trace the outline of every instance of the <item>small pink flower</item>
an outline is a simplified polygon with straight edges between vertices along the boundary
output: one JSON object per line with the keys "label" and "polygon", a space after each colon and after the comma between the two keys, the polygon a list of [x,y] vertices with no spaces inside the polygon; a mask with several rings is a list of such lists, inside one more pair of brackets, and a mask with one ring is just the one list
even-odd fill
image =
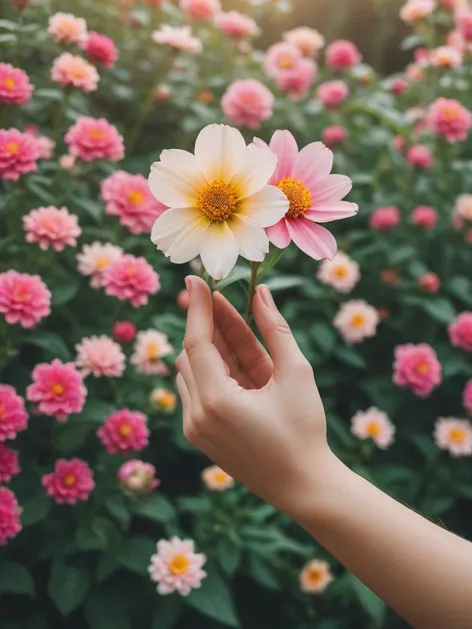
{"label": "small pink flower", "polygon": [[468,0],[439,0],[440,4],[444,7],[448,9],[455,9],[466,4]]}
{"label": "small pink flower", "polygon": [[13,324],[19,323],[22,327],[29,328],[38,324],[42,319],[50,314],[50,310],[51,294],[47,287],[39,276],[20,273],[14,270],[10,270],[0,274],[0,311],[5,317],[6,323]]}
{"label": "small pink flower", "polygon": [[409,86],[408,82],[404,79],[400,77],[394,79],[389,88],[391,92],[392,93],[398,96],[400,96],[406,92],[408,90]]}
{"label": "small pink flower", "polygon": [[180,0],[179,5],[182,10],[192,19],[197,20],[207,20],[215,16],[221,9],[221,5],[219,0]]}
{"label": "small pink flower", "polygon": [[63,86],[72,86],[81,89],[85,92],[90,92],[96,90],[100,78],[96,68],[80,56],[65,52],[55,59],[51,71],[51,79]]}
{"label": "small pink flower", "polygon": [[120,161],[124,156],[124,142],[116,127],[103,118],[98,119],[82,116],[70,128],[65,137],[65,141],[69,148],[70,154],[79,157],[85,161],[90,161],[96,159],[104,159],[112,161]]}
{"label": "small pink flower", "polygon": [[318,279],[324,284],[331,286],[340,293],[348,293],[352,291],[360,279],[360,274],[359,265],[346,254],[338,251],[332,260],[323,260],[320,265],[317,275]]}
{"label": "small pink flower", "polygon": [[0,178],[16,181],[24,174],[37,171],[37,161],[40,156],[39,150],[36,139],[29,133],[23,133],[16,129],[0,129]]}
{"label": "small pink flower", "polygon": [[435,0],[407,0],[406,4],[402,8],[400,12],[400,16],[402,20],[408,23],[416,21],[421,21],[434,11],[436,4]]}
{"label": "small pink flower", "polygon": [[120,346],[109,337],[103,335],[98,337],[94,336],[82,339],[80,343],[76,345],[77,357],[75,363],[84,377],[92,373],[96,377],[106,376],[119,377],[123,375],[125,368],[125,356]]}
{"label": "small pink flower", "polygon": [[347,343],[359,343],[370,337],[375,337],[377,330],[377,326],[380,320],[377,310],[368,304],[363,300],[351,300],[342,304],[338,313],[334,319],[333,324],[339,331]]}
{"label": "small pink flower", "polygon": [[47,136],[43,135],[38,135],[35,137],[39,153],[39,159],[45,159],[45,160],[53,158],[54,151],[56,144],[52,139]]}
{"label": "small pink flower", "polygon": [[134,493],[145,493],[153,490],[160,485],[160,481],[155,478],[156,470],[152,464],[146,463],[140,460],[130,460],[120,466],[117,475],[122,487]]}
{"label": "small pink flower", "polygon": [[454,48],[462,55],[463,55],[471,50],[471,41],[466,40],[459,30],[452,30],[448,35],[446,39],[447,46],[451,46]]}
{"label": "small pink flower", "polygon": [[179,308],[185,311],[187,311],[189,307],[189,294],[187,290],[183,290],[178,293],[177,298],[177,304]]}
{"label": "small pink flower", "polygon": [[467,382],[463,392],[463,396],[462,398],[463,402],[463,405],[466,411],[470,414],[472,414],[472,379]]}
{"label": "small pink flower", "polygon": [[223,492],[233,487],[234,485],[234,479],[218,466],[214,465],[204,469],[202,473],[202,479],[206,487],[211,491]]}
{"label": "small pink flower", "polygon": [[327,562],[314,559],[308,562],[300,572],[299,577],[300,588],[302,592],[309,594],[320,594],[334,581],[334,577]]}
{"label": "small pink flower", "polygon": [[48,496],[53,498],[59,504],[75,504],[79,501],[87,501],[95,485],[93,478],[93,472],[85,461],[77,458],[73,458],[69,460],[63,459],[56,460],[54,472],[47,474],[42,477],[42,483],[46,490]]}
{"label": "small pink flower", "polygon": [[76,156],[68,154],[64,154],[66,155],[62,155],[59,159],[59,166],[63,169],[67,171],[68,171],[72,170],[75,166],[76,162]]}
{"label": "small pink flower", "polygon": [[150,233],[155,220],[168,208],[154,197],[149,188],[146,178],[140,174],[134,175],[118,170],[101,182],[101,195],[106,204],[105,210],[107,214],[118,216],[121,224],[133,234]]}
{"label": "small pink flower", "polygon": [[87,30],[86,22],[84,19],[75,17],[73,14],[61,12],[59,12],[50,17],[48,27],[48,34],[57,42],[69,42],[80,43],[86,34]]}
{"label": "small pink flower", "polygon": [[274,79],[277,79],[281,73],[294,69],[302,57],[302,54],[298,47],[286,42],[279,42],[268,49],[265,55],[263,65],[268,76]]}
{"label": "small pink flower", "polygon": [[23,217],[23,226],[26,233],[26,241],[30,243],[39,243],[41,250],[46,250],[50,247],[56,251],[60,251],[64,250],[65,246],[76,246],[77,243],[76,238],[81,235],[81,229],[78,224],[78,217],[72,214],[65,208],[58,209],[52,206],[32,210]]}
{"label": "small pink flower", "polygon": [[298,60],[295,66],[280,73],[275,79],[277,87],[283,91],[288,92],[292,99],[299,100],[305,97],[313,84],[318,74],[317,66],[314,60],[305,57]]}
{"label": "small pink flower", "polygon": [[14,493],[5,487],[0,487],[0,545],[5,545],[8,539],[14,538],[22,529],[20,518],[22,510],[19,506]]}
{"label": "small pink flower", "polygon": [[260,31],[255,21],[249,16],[233,10],[234,11],[220,12],[214,17],[214,23],[217,28],[232,39],[240,39],[258,35]]}
{"label": "small pink flower", "polygon": [[78,265],[78,269],[81,274],[87,276],[91,276],[91,287],[98,288],[104,286],[104,271],[115,261],[122,257],[124,252],[121,248],[110,243],[105,243],[95,242],[89,245],[84,245],[82,252],[77,255]]}
{"label": "small pink flower", "polygon": [[376,208],[371,215],[369,222],[372,229],[379,230],[386,230],[398,226],[400,223],[400,214],[399,209],[395,206],[387,206]]}
{"label": "small pink flower", "polygon": [[422,65],[418,63],[410,63],[406,68],[405,75],[410,82],[416,83],[424,81],[425,77],[425,73]]}
{"label": "small pink flower", "polygon": [[158,275],[147,261],[142,257],[137,257],[130,254],[124,254],[106,267],[103,273],[103,285],[107,295],[116,297],[122,301],[130,301],[134,307],[139,307],[147,304],[149,295],[156,294],[160,289],[160,283]]}
{"label": "small pink flower", "polygon": [[433,348],[429,345],[424,343],[419,345],[409,344],[397,346],[395,350],[394,375],[393,380],[397,386],[411,388],[416,395],[423,398],[428,397],[435,388],[441,383],[442,379],[441,373],[442,369],[441,365]]}
{"label": "small pink flower", "polygon": [[325,127],[322,132],[322,141],[330,148],[341,144],[344,142],[347,136],[347,132],[346,128],[340,125],[330,125],[332,126]]}
{"label": "small pink flower", "polygon": [[436,423],[434,433],[434,438],[439,449],[448,450],[451,455],[455,457],[472,456],[472,427],[470,422],[452,417],[446,418],[439,418]]}
{"label": "small pink flower", "polygon": [[33,370],[32,375],[33,383],[27,387],[27,399],[32,402],[37,402],[39,412],[45,415],[55,416],[59,422],[64,422],[71,413],[80,413],[84,406],[87,394],[87,390],[83,383],[82,376],[72,363],[62,363],[59,359],[54,359],[51,364],[45,363],[37,364]]}
{"label": "small pink flower", "polygon": [[103,34],[91,30],[81,42],[81,47],[86,53],[89,59],[93,62],[101,65],[105,67],[110,68],[115,65],[119,55],[119,52],[113,40],[109,37]]}
{"label": "small pink flower", "polygon": [[329,109],[338,107],[349,97],[349,89],[347,84],[341,80],[333,80],[320,84],[316,91],[316,97],[322,103],[324,107]]}
{"label": "small pink flower", "polygon": [[200,588],[202,581],[206,576],[206,572],[202,568],[206,561],[206,555],[194,552],[194,542],[190,540],[182,540],[177,537],[173,537],[169,540],[160,540],[157,544],[157,553],[151,556],[151,563],[148,569],[152,581],[158,583],[157,590],[159,594],[166,595],[176,591],[183,596],[190,594],[191,590]]}
{"label": "small pink flower", "polygon": [[472,312],[465,312],[460,314],[454,322],[449,325],[448,331],[451,344],[456,347],[459,347],[467,351],[472,352]]}
{"label": "small pink flower", "polygon": [[426,292],[434,294],[438,292],[440,287],[441,283],[440,277],[435,273],[431,272],[426,272],[418,279],[418,283],[419,287],[426,291]]}
{"label": "small pink flower", "polygon": [[462,194],[457,197],[455,204],[454,211],[454,216],[459,217],[468,221],[472,221],[472,194]]}
{"label": "small pink flower", "polygon": [[27,74],[22,70],[8,63],[0,62],[0,103],[3,103],[20,106],[26,104],[31,98],[34,87],[30,82]]}
{"label": "small pink flower", "polygon": [[469,4],[465,4],[455,11],[454,16],[456,27],[463,38],[467,41],[472,40],[472,8]]}
{"label": "small pink flower", "polygon": [[453,143],[457,141],[463,141],[467,139],[468,133],[472,125],[472,113],[458,101],[454,99],[448,99],[440,97],[431,104],[426,116],[426,123],[433,133],[444,137],[449,143]]}
{"label": "small pink flower", "polygon": [[359,411],[352,417],[351,431],[356,437],[363,440],[370,439],[381,449],[387,449],[393,442],[396,429],[389,419],[386,413],[374,407],[372,407],[365,411]]}
{"label": "small pink flower", "polygon": [[382,281],[386,284],[390,286],[395,287],[399,284],[400,280],[398,273],[393,269],[387,268],[382,270],[380,275]]}
{"label": "small pink flower", "polygon": [[441,46],[430,51],[430,62],[433,67],[453,69],[459,68],[462,64],[462,55],[460,51],[451,46]]}
{"label": "small pink flower", "polygon": [[23,398],[18,395],[12,386],[4,384],[0,384],[0,444],[7,440],[15,439],[18,432],[25,430],[28,424],[28,415],[26,412]]}
{"label": "small pink flower", "polygon": [[121,343],[127,344],[133,341],[136,336],[136,326],[130,321],[123,321],[121,322],[116,322],[113,327],[113,338],[117,341]]}
{"label": "small pink flower", "polygon": [[437,222],[437,212],[434,208],[427,206],[418,206],[413,212],[411,218],[412,222],[416,225],[424,229],[428,230],[434,228]]}
{"label": "small pink flower", "polygon": [[166,335],[156,330],[150,329],[138,333],[133,353],[130,360],[131,364],[135,365],[137,371],[144,374],[151,375],[166,375],[169,371],[161,359],[173,353],[173,348],[170,344]]}
{"label": "small pink flower", "polygon": [[413,166],[420,168],[429,168],[433,165],[434,161],[434,157],[432,151],[428,147],[420,145],[412,145],[407,151],[406,157],[409,163]]}
{"label": "small pink flower", "polygon": [[102,444],[110,454],[115,454],[120,453],[125,454],[132,451],[140,451],[147,447],[148,443],[149,431],[147,424],[147,418],[143,413],[136,411],[131,411],[125,408],[114,413],[107,417],[102,425],[97,431],[97,436]]}
{"label": "small pink flower", "polygon": [[245,126],[251,129],[258,129],[261,122],[269,119],[273,116],[274,97],[270,90],[259,81],[255,79],[239,79],[230,84],[222,98],[221,105],[224,114],[229,121],[239,126]]}
{"label": "small pink flower", "polygon": [[406,146],[406,140],[401,136],[394,136],[392,142],[395,149],[400,152],[403,152]]}
{"label": "small pink flower", "polygon": [[16,475],[20,473],[19,458],[18,452],[9,448],[2,443],[0,443],[0,484],[6,484]]}
{"label": "small pink flower", "polygon": [[169,86],[165,85],[160,85],[162,86],[157,87],[154,94],[156,101],[160,102],[161,101],[166,101],[169,97],[171,93],[171,89]]}
{"label": "small pink flower", "polygon": [[329,45],[326,49],[325,56],[327,66],[332,70],[336,70],[351,69],[362,61],[362,56],[354,43],[346,40],[336,40]]}
{"label": "small pink flower", "polygon": [[165,45],[180,51],[195,54],[199,53],[204,49],[199,38],[193,36],[190,26],[174,27],[167,25],[163,25],[160,30],[153,31],[152,38],[155,43]]}
{"label": "small pink flower", "polygon": [[283,40],[299,49],[303,56],[316,57],[320,49],[322,49],[325,44],[325,38],[315,29],[303,26],[295,28],[283,34]]}

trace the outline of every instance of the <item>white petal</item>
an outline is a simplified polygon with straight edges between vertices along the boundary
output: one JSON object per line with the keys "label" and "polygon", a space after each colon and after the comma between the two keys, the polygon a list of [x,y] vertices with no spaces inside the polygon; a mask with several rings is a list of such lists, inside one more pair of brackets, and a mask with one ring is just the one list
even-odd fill
{"label": "white petal", "polygon": [[203,264],[206,270],[213,279],[218,280],[223,279],[228,276],[235,265],[239,254],[239,250],[236,238],[226,222],[219,222],[211,223],[204,232],[202,239],[200,255]]}
{"label": "white petal", "polygon": [[236,214],[230,224],[231,229],[236,239],[239,249],[240,255],[250,261],[259,262],[263,261],[269,250],[269,241],[264,229],[257,224],[243,216]]}
{"label": "white petal", "polygon": [[171,208],[163,213],[155,222],[152,229],[151,238],[152,242],[174,263],[179,263],[188,262],[199,254],[201,244],[202,236],[209,221],[204,217],[194,208]]}
{"label": "white petal", "polygon": [[238,214],[251,218],[258,222],[261,227],[268,227],[277,223],[280,219],[284,217],[289,208],[289,202],[283,192],[279,189],[273,186],[267,186],[257,194],[247,198],[240,202]]}
{"label": "white petal", "polygon": [[176,150],[167,150],[162,152],[160,161],[152,164],[148,180],[151,191],[156,198],[168,207],[188,207],[194,205],[199,190],[205,183],[194,156],[186,151]]}
{"label": "white petal", "polygon": [[221,125],[213,124],[204,128],[200,133],[197,138],[195,146],[195,156],[201,170],[208,182],[210,182],[216,179],[220,179],[226,183],[229,183],[236,172],[240,161],[240,155],[246,151],[246,144],[242,135],[238,130],[227,125]]}
{"label": "white petal", "polygon": [[240,154],[238,167],[237,171],[232,180],[233,185],[238,189],[239,197],[244,199],[261,191],[267,185],[275,170],[277,163],[277,156],[271,150],[262,148],[252,144],[247,147],[244,153]]}

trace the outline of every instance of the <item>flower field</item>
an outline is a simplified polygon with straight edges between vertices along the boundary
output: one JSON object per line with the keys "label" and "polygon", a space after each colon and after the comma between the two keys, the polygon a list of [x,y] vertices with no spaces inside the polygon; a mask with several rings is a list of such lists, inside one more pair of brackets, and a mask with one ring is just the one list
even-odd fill
{"label": "flower field", "polygon": [[[183,280],[188,273],[200,274],[245,313],[249,283],[258,278],[270,287],[314,371],[326,409],[329,441],[334,452],[352,469],[418,511],[469,538],[472,512],[472,105],[472,5],[465,0],[407,0],[396,17],[411,28],[403,46],[412,62],[395,76],[383,77],[365,62],[356,44],[300,25],[275,42],[260,27],[291,12],[289,1],[207,0],[0,0],[0,586],[2,629],[131,629],[219,629],[226,627],[289,629],[394,629],[406,626],[367,588],[287,518],[258,499],[184,440],[173,366],[182,346],[188,297]],[[196,206],[184,203],[191,190]]]}

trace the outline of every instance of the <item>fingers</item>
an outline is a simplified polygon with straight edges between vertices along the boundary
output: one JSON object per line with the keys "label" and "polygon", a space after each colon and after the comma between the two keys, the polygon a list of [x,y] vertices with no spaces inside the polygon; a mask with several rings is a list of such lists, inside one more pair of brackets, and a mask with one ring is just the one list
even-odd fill
{"label": "fingers", "polygon": [[253,384],[242,370],[232,351],[230,349],[224,337],[220,331],[218,326],[216,325],[214,329],[214,335],[213,342],[227,366],[227,374],[234,379],[243,387],[247,389],[254,388]]}
{"label": "fingers", "polygon": [[183,380],[190,399],[197,400],[198,398],[198,391],[194,376],[189,362],[188,355],[184,349],[179,356],[176,362],[176,367]]}

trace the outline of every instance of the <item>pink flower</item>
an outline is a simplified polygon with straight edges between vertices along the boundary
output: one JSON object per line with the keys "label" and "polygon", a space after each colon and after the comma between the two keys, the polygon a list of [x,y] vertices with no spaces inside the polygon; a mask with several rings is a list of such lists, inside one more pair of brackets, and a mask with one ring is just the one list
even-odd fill
{"label": "pink flower", "polygon": [[12,386],[4,384],[0,384],[0,443],[10,439],[15,439],[18,432],[26,430],[28,422],[28,415],[25,410],[24,402],[23,398],[18,395]]}
{"label": "pink flower", "polygon": [[332,125],[325,128],[322,132],[322,140],[328,147],[332,147],[343,143],[347,136],[347,131],[344,126],[338,125]]}
{"label": "pink flower", "polygon": [[167,208],[152,195],[145,177],[139,174],[135,175],[119,170],[101,182],[101,195],[106,204],[105,210],[107,214],[118,216],[121,224],[133,234],[150,233],[155,221]]}
{"label": "pink flower", "polygon": [[68,154],[64,154],[66,155],[62,155],[59,159],[59,166],[63,169],[67,171],[71,170],[75,167],[76,161],[76,156]]}
{"label": "pink flower", "polygon": [[349,96],[349,89],[347,84],[341,80],[333,80],[320,84],[316,91],[316,96],[326,109],[335,108],[341,105]]}
{"label": "pink flower", "polygon": [[[269,148],[278,157],[278,164],[268,184],[277,187],[284,193],[290,204],[287,213],[278,223],[265,229],[270,241],[278,248],[286,248],[292,240],[303,252],[317,260],[325,258],[332,259],[337,249],[336,241],[329,231],[318,224],[354,216],[358,210],[358,205],[341,200],[350,190],[353,184],[347,176],[330,174],[333,162],[333,153],[320,142],[309,144],[299,152],[295,137],[288,131],[277,131],[272,137]],[[256,140],[257,145],[266,146],[261,140]]]}
{"label": "pink flower", "polygon": [[147,418],[143,413],[136,411],[131,411],[126,408],[115,412],[106,418],[104,422],[97,431],[97,436],[102,444],[110,454],[120,453],[125,454],[131,451],[139,451],[144,449],[148,444],[149,430],[147,426]]}
{"label": "pink flower", "polygon": [[275,80],[276,84],[278,88],[289,93],[294,100],[299,100],[305,97],[317,77],[318,71],[315,61],[309,58],[302,58],[297,61],[295,66],[279,73]]}
{"label": "pink flower", "polygon": [[218,466],[214,465],[204,469],[202,473],[202,479],[206,487],[211,491],[223,492],[233,487],[234,485],[234,479]]}
{"label": "pink flower", "polygon": [[155,478],[156,470],[152,464],[146,463],[140,460],[130,460],[120,466],[117,476],[122,486],[126,489],[134,493],[143,493],[151,491],[160,485],[160,481]]}
{"label": "pink flower", "polygon": [[0,103],[3,103],[20,106],[26,104],[31,98],[34,87],[30,82],[27,74],[22,70],[8,63],[0,62]]}
{"label": "pink flower", "polygon": [[332,70],[336,70],[351,69],[362,61],[362,56],[354,43],[346,40],[336,40],[329,45],[326,49],[325,57],[327,66]]}
{"label": "pink flower", "polygon": [[346,254],[338,251],[332,260],[323,260],[320,265],[317,275],[318,279],[324,284],[331,286],[340,293],[348,293],[352,291],[360,279],[360,274],[359,265]]}
{"label": "pink flower", "polygon": [[448,450],[453,457],[472,456],[472,426],[467,420],[463,420],[452,417],[446,418],[439,418],[436,423],[434,433],[434,438],[439,449]]}
{"label": "pink flower", "polygon": [[6,484],[16,475],[20,472],[19,459],[18,452],[9,448],[2,443],[0,443],[0,484]]}
{"label": "pink flower", "polygon": [[433,154],[429,148],[425,146],[419,145],[413,145],[408,149],[406,157],[409,163],[413,166],[421,168],[430,168],[434,162],[434,158]]}
{"label": "pink flower", "polygon": [[437,293],[440,287],[441,283],[440,277],[436,273],[430,272],[426,272],[418,279],[418,283],[419,287],[429,293],[433,293],[433,294]]}
{"label": "pink flower", "polygon": [[168,373],[168,369],[162,361],[163,358],[173,353],[173,348],[170,344],[166,335],[156,330],[150,329],[146,331],[139,332],[137,336],[133,354],[130,360],[131,364],[135,365],[138,372],[150,375],[164,375]]}
{"label": "pink flower", "polygon": [[9,538],[14,538],[22,529],[20,518],[22,510],[19,506],[15,496],[12,491],[4,487],[0,487],[0,545],[5,545]]}
{"label": "pink flower", "polygon": [[459,347],[471,352],[472,352],[472,312],[465,312],[460,314],[454,322],[450,324],[448,330],[450,341],[453,346]]}
{"label": "pink flower", "polygon": [[122,301],[130,301],[134,307],[139,307],[147,304],[149,295],[157,293],[160,289],[160,285],[159,276],[147,261],[142,257],[137,257],[130,254],[124,254],[106,267],[103,273],[103,285],[107,295],[116,297]]}
{"label": "pink flower", "polygon": [[302,592],[309,594],[320,594],[334,581],[334,577],[327,562],[314,559],[308,562],[301,571],[299,577],[300,588]]}
{"label": "pink flower", "polygon": [[359,411],[352,417],[351,431],[356,437],[363,440],[370,439],[381,449],[387,449],[393,442],[396,429],[389,419],[386,413],[373,406],[366,411]]}
{"label": "pink flower", "polygon": [[401,136],[394,136],[392,143],[395,149],[400,152],[403,152],[406,146],[406,140]]}
{"label": "pink flower", "polygon": [[105,286],[104,274],[105,270],[115,261],[121,258],[124,252],[121,248],[110,243],[105,243],[95,242],[90,245],[84,245],[82,252],[77,255],[78,265],[78,269],[81,274],[87,276],[91,276],[91,286],[96,288]]}
{"label": "pink flower", "polygon": [[76,504],[79,500],[83,501],[87,501],[95,485],[93,478],[93,473],[86,462],[77,458],[73,458],[69,460],[63,459],[56,460],[54,472],[47,474],[42,477],[42,483],[46,490],[48,496],[53,498],[59,504]]}
{"label": "pink flower", "polygon": [[409,344],[397,346],[395,350],[394,375],[393,380],[397,386],[411,388],[416,395],[423,398],[428,397],[435,388],[440,384],[442,379],[441,374],[442,368],[435,351],[430,345],[422,343],[417,345]]}
{"label": "pink flower", "polygon": [[81,18],[76,18],[73,14],[67,13],[59,12],[50,17],[49,21],[48,30],[49,35],[57,42],[70,42],[79,43],[84,37],[86,35],[87,29],[86,21]]}
{"label": "pink flower", "polygon": [[116,322],[113,327],[113,338],[117,341],[121,343],[127,344],[133,341],[136,335],[136,326],[130,321],[123,321],[121,322]]}
{"label": "pink flower", "polygon": [[472,414],[472,379],[467,382],[463,392],[463,399],[462,397],[464,407],[467,412],[471,414]]}
{"label": "pink flower", "polygon": [[182,540],[177,537],[173,537],[169,540],[160,540],[157,544],[157,553],[151,556],[151,563],[148,569],[152,581],[158,583],[157,590],[159,594],[164,595],[177,591],[181,596],[186,596],[194,589],[200,588],[202,580],[206,577],[206,573],[202,568],[206,561],[206,555],[194,552],[194,542],[190,540]]}
{"label": "pink flower", "polygon": [[39,153],[39,159],[51,159],[55,148],[56,144],[52,139],[47,136],[42,135],[35,136]]}
{"label": "pink flower", "polygon": [[472,194],[462,194],[457,197],[455,204],[454,211],[454,216],[470,221],[472,221]]}
{"label": "pink flower", "polygon": [[103,34],[91,30],[81,42],[81,47],[86,53],[89,59],[93,62],[104,66],[105,67],[110,68],[115,65],[119,55],[119,52],[113,40],[109,37]]}
{"label": "pink flower", "polygon": [[398,96],[400,96],[406,92],[407,91],[409,86],[408,82],[404,79],[400,77],[394,79],[389,88],[391,92],[392,93]]}
{"label": "pink flower", "polygon": [[166,101],[169,97],[171,93],[171,89],[169,86],[165,85],[160,85],[162,86],[157,87],[154,94],[156,101]]}
{"label": "pink flower", "polygon": [[462,65],[462,52],[451,46],[441,46],[430,51],[430,62],[432,66],[442,68],[456,69]]}
{"label": "pink flower", "polygon": [[190,26],[174,27],[167,25],[163,25],[160,30],[153,31],[152,38],[155,43],[166,45],[177,50],[194,54],[200,53],[204,48],[199,38],[193,36]]}
{"label": "pink flower", "polygon": [[274,79],[277,79],[281,73],[294,69],[302,57],[302,54],[299,49],[295,46],[286,42],[280,42],[270,47],[265,54],[263,65],[268,76]]}
{"label": "pink flower", "polygon": [[180,0],[179,7],[191,18],[197,20],[207,20],[215,16],[221,9],[221,5],[219,0]]}
{"label": "pink flower", "polygon": [[233,39],[239,39],[258,35],[260,31],[255,21],[249,16],[233,10],[234,11],[220,12],[214,17],[214,23],[217,28],[228,36]]}
{"label": "pink flower", "polygon": [[402,20],[408,23],[424,19],[431,13],[433,12],[436,6],[435,0],[407,0],[406,4],[402,8],[400,12],[400,16]]}
{"label": "pink flower", "polygon": [[448,9],[454,9],[467,3],[467,0],[439,0],[441,5]]}
{"label": "pink flower", "polygon": [[29,133],[23,133],[15,129],[0,129],[0,178],[16,181],[23,175],[37,170],[37,161],[40,156],[36,139]]}
{"label": "pink flower", "polygon": [[39,243],[41,250],[47,250],[50,246],[56,251],[60,251],[64,250],[65,246],[76,246],[77,243],[76,238],[81,235],[81,229],[78,224],[78,216],[69,213],[66,207],[59,209],[52,206],[32,210],[23,217],[23,226],[26,233],[26,241],[30,243]]}
{"label": "pink flower", "polygon": [[261,122],[269,119],[273,116],[274,97],[272,93],[259,81],[255,79],[241,79],[235,81],[229,85],[221,101],[221,106],[224,114],[232,123],[241,126],[245,126],[251,129],[258,129]]}
{"label": "pink flower", "polygon": [[86,92],[90,92],[96,90],[100,78],[96,68],[80,56],[65,52],[55,59],[51,71],[51,79],[63,86],[71,86],[79,88]]}
{"label": "pink flower", "polygon": [[10,270],[0,274],[0,311],[5,317],[6,323],[13,324],[19,323],[22,327],[29,328],[38,324],[42,319],[50,314],[50,310],[51,294],[47,287],[38,275],[32,275],[18,272],[14,270]]}
{"label": "pink flower", "polygon": [[423,81],[425,78],[425,73],[423,67],[418,63],[411,63],[406,67],[405,74],[408,80],[415,83]]}
{"label": "pink flower", "polygon": [[32,375],[33,383],[27,387],[27,400],[38,403],[38,409],[42,414],[54,416],[61,422],[65,421],[71,413],[80,413],[84,406],[87,394],[87,390],[83,383],[82,376],[72,363],[62,363],[59,359],[54,359],[51,364],[45,363],[37,364],[33,370]]}
{"label": "pink flower", "polygon": [[437,212],[434,208],[427,206],[418,206],[413,212],[411,218],[412,222],[418,226],[424,229],[433,229],[437,222]]}
{"label": "pink flower", "polygon": [[467,109],[458,101],[454,99],[448,99],[440,97],[430,105],[429,109],[426,116],[426,123],[433,133],[443,136],[449,143],[466,140],[468,135],[469,130],[472,125],[472,113]]}
{"label": "pink flower", "polygon": [[183,290],[178,293],[176,301],[179,308],[185,311],[187,311],[189,307],[189,294],[187,290]]}
{"label": "pink flower", "polygon": [[325,45],[325,39],[317,30],[307,27],[302,26],[284,33],[283,38],[286,42],[297,48],[304,56],[317,57],[319,50]]}
{"label": "pink flower", "polygon": [[466,3],[465,5],[460,7],[455,11],[454,16],[456,27],[464,39],[468,41],[472,39],[472,7]]}
{"label": "pink flower", "polygon": [[92,373],[96,377],[106,376],[119,377],[123,375],[125,368],[125,356],[120,346],[109,337],[103,335],[98,337],[94,336],[82,339],[80,343],[75,346],[77,353],[77,357],[75,363],[84,377]]}
{"label": "pink flower", "polygon": [[116,127],[103,118],[98,119],[82,116],[70,128],[65,137],[65,141],[69,148],[70,154],[79,157],[85,161],[90,161],[96,159],[106,159],[112,161],[116,161],[121,160],[124,156],[124,142]]}
{"label": "pink flower", "polygon": [[400,223],[400,214],[399,209],[395,206],[387,206],[376,208],[371,215],[369,222],[372,229],[379,230],[386,230],[398,226]]}
{"label": "pink flower", "polygon": [[377,326],[380,320],[377,310],[368,304],[363,300],[351,300],[342,304],[338,313],[334,319],[333,324],[339,331],[347,343],[359,343],[370,337],[375,337],[377,330]]}

